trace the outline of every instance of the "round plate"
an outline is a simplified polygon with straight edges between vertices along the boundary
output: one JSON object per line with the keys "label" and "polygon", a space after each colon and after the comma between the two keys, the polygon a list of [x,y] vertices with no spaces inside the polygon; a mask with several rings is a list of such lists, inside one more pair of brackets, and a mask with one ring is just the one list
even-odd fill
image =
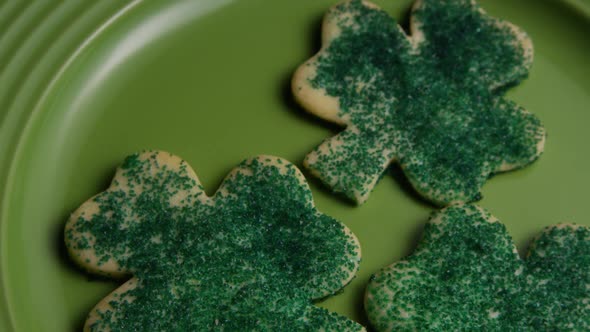
{"label": "round plate", "polygon": [[[70,262],[63,246],[62,230],[69,213],[94,194],[106,188],[114,170],[126,155],[144,149],[164,149],[184,157],[196,170],[206,189],[212,194],[227,171],[243,159],[263,153],[284,157],[300,165],[305,153],[338,130],[305,114],[293,101],[288,83],[294,69],[319,49],[321,16],[334,1],[201,0],[182,2],[69,1],[60,3],[19,1],[0,3],[0,187],[4,188],[1,198],[1,248],[0,329],[23,331],[79,331],[89,310],[119,283],[88,276]],[[505,223],[522,251],[528,240],[545,226],[566,220],[590,226],[587,191],[590,186],[590,155],[586,152],[590,136],[590,67],[587,62],[590,46],[586,38],[590,30],[589,7],[578,0],[563,2],[551,0],[481,0],[488,12],[525,28],[535,43],[535,63],[529,79],[508,93],[508,97],[540,116],[549,133],[545,154],[530,167],[495,177],[484,186],[482,204]],[[358,277],[340,294],[318,304],[367,324],[362,308],[363,288],[373,272],[411,253],[432,207],[416,198],[399,171],[395,169],[380,182],[367,203],[359,208],[332,194],[316,181],[310,179],[318,209],[346,223],[362,242],[363,260]],[[409,1],[376,1],[397,18],[404,18],[410,5]]]}

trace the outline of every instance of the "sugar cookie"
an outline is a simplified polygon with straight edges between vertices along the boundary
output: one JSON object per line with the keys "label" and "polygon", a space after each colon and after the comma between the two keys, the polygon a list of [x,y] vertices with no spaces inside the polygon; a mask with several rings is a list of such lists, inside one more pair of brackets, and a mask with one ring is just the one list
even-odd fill
{"label": "sugar cookie", "polygon": [[105,298],[92,310],[86,322],[85,331],[199,331],[208,330],[231,331],[244,330],[301,331],[306,330],[353,331],[364,330],[360,325],[346,318],[313,305],[312,301],[334,294],[353,278],[359,266],[360,249],[357,239],[343,224],[317,211],[313,203],[311,193],[300,171],[287,161],[275,157],[263,156],[244,161],[230,173],[214,196],[208,198],[194,172],[184,160],[165,152],[150,151],[128,157],[117,171],[110,187],[86,202],[72,214],[65,228],[66,245],[73,259],[90,272],[112,277],[131,277],[128,281]]}
{"label": "sugar cookie", "polygon": [[519,106],[503,97],[506,90],[527,76],[533,57],[532,42],[523,31],[510,23],[488,16],[477,4],[468,0],[418,0],[413,7],[409,37],[387,13],[368,1],[350,0],[334,6],[326,15],[323,23],[322,48],[317,54],[298,68],[293,78],[292,87],[296,100],[308,111],[326,120],[347,127],[340,134],[326,140],[306,157],[304,165],[334,191],[343,193],[358,203],[365,202],[374,186],[391,163],[398,163],[417,192],[427,199],[439,205],[478,200],[481,188],[489,175],[522,167],[536,159],[543,152],[545,132],[538,118]]}
{"label": "sugar cookie", "polygon": [[414,254],[402,261],[385,268],[373,276],[366,291],[365,309],[372,324],[378,331],[590,331],[590,228],[564,224],[546,228],[532,243],[527,258],[521,260],[511,238],[502,224],[487,212],[473,205],[456,205],[435,213],[425,228],[423,238]]}

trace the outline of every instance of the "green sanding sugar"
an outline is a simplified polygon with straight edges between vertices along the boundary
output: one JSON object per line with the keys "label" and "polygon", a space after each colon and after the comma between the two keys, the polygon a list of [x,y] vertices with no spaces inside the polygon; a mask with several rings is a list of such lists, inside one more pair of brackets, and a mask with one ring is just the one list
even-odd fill
{"label": "green sanding sugar", "polygon": [[307,165],[335,190],[355,199],[355,193],[367,194],[390,160],[397,160],[414,187],[427,198],[439,204],[479,199],[481,186],[490,175],[503,169],[525,166],[540,154],[538,145],[544,138],[544,130],[536,117],[502,97],[507,88],[516,84],[527,75],[532,58],[510,27],[482,13],[479,7],[468,0],[423,0],[422,5],[413,12],[413,19],[423,33],[423,41],[415,33],[413,43],[386,12],[365,5],[359,0],[352,0],[338,5],[328,13],[327,20],[339,27],[339,34],[324,47],[316,61],[310,64],[317,68],[310,82],[314,89],[323,89],[327,95],[338,98],[340,110],[338,115],[348,126],[339,136],[343,143],[324,152],[316,148],[317,160]]}
{"label": "green sanding sugar", "polygon": [[405,260],[384,269],[373,277],[367,290],[366,310],[373,325],[380,331],[590,331],[590,228],[562,225],[548,228],[532,243],[528,257],[523,261],[515,251],[513,242],[502,223],[489,221],[494,219],[486,212],[473,205],[451,207],[435,214],[425,228],[424,236],[415,253]]}
{"label": "green sanding sugar", "polygon": [[222,331],[261,330],[267,331],[360,330],[361,326],[350,320],[313,305],[311,301],[337,292],[358,267],[360,253],[356,242],[339,222],[318,212],[313,206],[310,189],[299,182],[294,165],[281,161],[281,168],[260,159],[247,160],[238,166],[239,171],[225,180],[216,196],[202,200],[204,193],[184,161],[177,170],[159,163],[158,151],[128,157],[119,170],[117,181],[106,191],[91,199],[99,205],[99,211],[91,216],[81,216],[66,233],[66,243],[73,252],[89,248],[90,238],[100,266],[112,258],[126,271],[138,279],[137,287],[117,295],[110,303],[111,308],[98,312],[99,319],[91,326],[91,331],[196,331],[215,330]]}

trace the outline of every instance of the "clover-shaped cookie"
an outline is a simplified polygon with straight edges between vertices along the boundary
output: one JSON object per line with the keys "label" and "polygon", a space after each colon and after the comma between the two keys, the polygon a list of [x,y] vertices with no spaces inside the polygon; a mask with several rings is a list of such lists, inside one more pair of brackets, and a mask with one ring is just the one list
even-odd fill
{"label": "clover-shaped cookie", "polygon": [[357,323],[313,305],[312,301],[334,294],[353,278],[359,266],[360,249],[357,239],[343,224],[317,211],[304,178],[295,166],[280,158],[264,156],[244,161],[230,173],[213,197],[207,196],[193,171],[184,160],[165,152],[148,151],[128,157],[118,170],[109,188],[86,202],[72,214],[65,228],[66,245],[72,257],[82,266],[91,272],[113,277],[131,277],[128,281],[98,303],[87,318],[85,331],[226,331],[259,330],[264,331],[363,330]]}
{"label": "clover-shaped cookie", "polygon": [[336,192],[341,192],[358,203],[366,201],[372,189],[390,164],[397,161],[416,191],[428,200],[441,205],[480,199],[480,190],[489,175],[522,167],[536,159],[543,151],[545,131],[536,117],[516,104],[503,98],[505,91],[527,76],[533,57],[532,43],[526,34],[516,26],[489,16],[471,0],[417,0],[412,11],[409,37],[386,12],[368,1],[350,0],[339,4],[329,10],[323,22],[322,47],[320,52],[297,69],[291,86],[296,99],[308,111],[326,120],[347,127],[340,134],[326,140],[306,157],[304,164],[315,175]]}
{"label": "clover-shaped cookie", "polygon": [[518,254],[511,238],[502,224],[483,209],[472,205],[455,205],[434,214],[424,230],[424,236],[415,253],[404,260],[385,268],[373,276],[366,291],[365,308],[372,325],[380,331],[590,331],[590,228],[563,224],[546,228],[531,244],[527,258],[523,261]]}

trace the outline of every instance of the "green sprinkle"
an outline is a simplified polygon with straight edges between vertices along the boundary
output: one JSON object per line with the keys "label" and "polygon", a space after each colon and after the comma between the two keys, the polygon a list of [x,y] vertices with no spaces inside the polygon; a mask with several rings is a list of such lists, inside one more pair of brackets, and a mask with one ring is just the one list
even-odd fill
{"label": "green sprinkle", "polygon": [[476,206],[467,205],[450,207],[434,214],[424,231],[424,236],[415,253],[404,260],[384,269],[373,276],[367,290],[366,311],[371,322],[378,331],[590,331],[590,228],[568,225],[548,227],[532,244],[527,259],[523,261],[515,251],[515,246],[505,227],[489,214]]}
{"label": "green sprinkle", "polygon": [[119,182],[127,186],[113,186],[91,200],[99,205],[99,211],[89,216],[80,216],[67,232],[66,243],[73,252],[90,248],[89,238],[95,239],[92,248],[97,258],[99,268],[110,259],[138,280],[136,287],[111,297],[110,308],[97,311],[98,319],[90,326],[92,331],[209,331],[267,330],[272,331],[303,331],[320,330],[357,331],[363,329],[357,323],[313,305],[312,301],[333,294],[342,288],[358,268],[360,253],[356,240],[346,232],[341,223],[319,212],[313,207],[311,192],[296,176],[296,168],[288,163],[280,168],[273,163],[278,158],[252,159],[241,163],[234,174],[226,179],[216,196],[202,200],[202,189],[184,161],[178,169],[157,157],[170,156],[162,152],[148,152],[128,157],[119,170]]}
{"label": "green sprinkle", "polygon": [[473,201],[480,198],[480,189],[491,174],[524,166],[536,159],[541,152],[545,133],[538,119],[514,103],[503,98],[504,92],[527,76],[532,56],[522,44],[518,34],[505,24],[480,12],[480,7],[467,0],[422,0],[422,6],[413,11],[413,19],[424,35],[421,41],[415,33],[412,42],[390,16],[382,10],[367,6],[359,0],[352,0],[334,7],[327,15],[326,22],[338,26],[339,33],[322,50],[314,63],[315,75],[306,83],[339,100],[338,118],[348,127],[336,137],[326,141],[308,156],[307,166],[335,191],[343,193],[360,203],[367,199],[370,191],[391,162],[397,161],[416,190],[426,198],[438,204],[444,205],[458,201]]}

